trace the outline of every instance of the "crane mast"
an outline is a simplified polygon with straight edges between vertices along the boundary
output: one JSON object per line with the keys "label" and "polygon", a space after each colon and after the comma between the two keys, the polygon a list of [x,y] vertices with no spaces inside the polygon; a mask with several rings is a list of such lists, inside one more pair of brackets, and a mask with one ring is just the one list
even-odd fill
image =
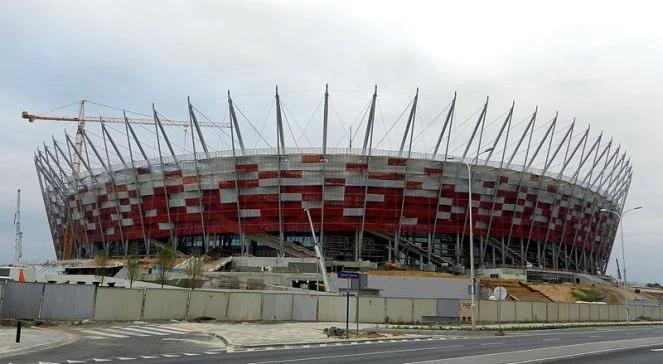
{"label": "crane mast", "polygon": [[15,263],[19,263],[22,257],[22,238],[23,232],[21,231],[20,214],[20,202],[21,190],[18,188],[17,193],[16,211],[14,217],[15,239]]}

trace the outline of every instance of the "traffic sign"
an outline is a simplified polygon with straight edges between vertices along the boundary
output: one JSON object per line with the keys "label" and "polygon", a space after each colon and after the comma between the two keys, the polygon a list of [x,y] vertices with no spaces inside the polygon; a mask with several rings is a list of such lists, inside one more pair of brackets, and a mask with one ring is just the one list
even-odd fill
{"label": "traffic sign", "polygon": [[507,296],[507,289],[501,286],[497,286],[493,291],[493,295],[495,298],[495,300],[506,300]]}
{"label": "traffic sign", "polygon": [[359,279],[359,274],[360,273],[356,272],[340,271],[342,272],[337,272],[337,277],[341,279]]}

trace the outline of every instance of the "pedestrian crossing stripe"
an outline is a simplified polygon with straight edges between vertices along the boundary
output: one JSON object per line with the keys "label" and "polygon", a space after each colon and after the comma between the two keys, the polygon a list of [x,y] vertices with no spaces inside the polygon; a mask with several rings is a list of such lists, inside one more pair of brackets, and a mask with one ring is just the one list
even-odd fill
{"label": "pedestrian crossing stripe", "polygon": [[178,335],[191,333],[193,330],[182,328],[176,328],[163,325],[134,325],[130,326],[119,326],[105,327],[83,328],[74,329],[87,335],[85,338],[97,340],[112,338],[121,338],[159,336]]}

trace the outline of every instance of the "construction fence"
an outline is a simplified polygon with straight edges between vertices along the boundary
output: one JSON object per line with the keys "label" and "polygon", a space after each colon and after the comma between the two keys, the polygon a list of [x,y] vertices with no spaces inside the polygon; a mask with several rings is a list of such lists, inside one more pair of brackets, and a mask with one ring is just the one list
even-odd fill
{"label": "construction fence", "polygon": [[[223,321],[308,321],[341,322],[346,320],[347,297],[339,295],[298,292],[165,289],[152,288],[133,289],[60,284],[6,282],[0,285],[0,318],[7,319],[42,320],[82,320],[87,319],[99,321],[166,320],[172,319],[181,320],[208,318]],[[358,303],[355,297],[349,297],[349,317],[351,322],[383,323],[457,322],[470,320],[472,307],[469,300],[448,299],[361,297]],[[556,303],[552,302],[489,301],[479,300],[476,307],[477,322],[486,323],[496,322],[499,316],[502,322],[593,322],[624,321],[626,317],[626,306],[620,305]],[[663,320],[663,306],[628,306],[629,318],[633,320]]]}

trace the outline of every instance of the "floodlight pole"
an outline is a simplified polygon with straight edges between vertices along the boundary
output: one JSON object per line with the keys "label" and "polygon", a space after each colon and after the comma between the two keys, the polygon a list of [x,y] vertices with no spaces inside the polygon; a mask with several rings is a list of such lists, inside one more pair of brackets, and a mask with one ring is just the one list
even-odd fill
{"label": "floodlight pole", "polygon": [[324,282],[326,292],[331,292],[332,290],[328,278],[325,265],[323,253],[315,235],[315,231],[309,209],[304,209],[307,215],[311,230],[312,237],[314,242],[314,249],[318,259],[318,261],[323,279],[323,284]]}
{"label": "floodlight pole", "polygon": [[[470,292],[471,300],[471,326],[472,330],[476,330],[476,281],[474,265],[474,252],[473,229],[472,206],[472,185],[471,166],[464,158],[450,157],[449,160],[462,162],[466,165],[468,173],[468,207],[469,223],[470,253],[469,251],[470,259],[470,276],[471,288]],[[478,163],[478,157],[482,154],[492,151],[494,149],[491,147],[477,154],[476,158]]]}
{"label": "floodlight pole", "polygon": [[[603,208],[599,211],[611,213],[615,215],[619,218],[619,224],[621,245],[622,255],[622,259],[623,283],[623,288],[626,292],[627,288],[627,281],[625,255],[624,246],[623,223],[623,216],[629,212],[641,209],[643,206],[637,206],[620,213],[616,211]],[[628,299],[626,295],[624,295],[624,303],[626,318],[626,323],[630,325],[630,321],[628,309]]]}

